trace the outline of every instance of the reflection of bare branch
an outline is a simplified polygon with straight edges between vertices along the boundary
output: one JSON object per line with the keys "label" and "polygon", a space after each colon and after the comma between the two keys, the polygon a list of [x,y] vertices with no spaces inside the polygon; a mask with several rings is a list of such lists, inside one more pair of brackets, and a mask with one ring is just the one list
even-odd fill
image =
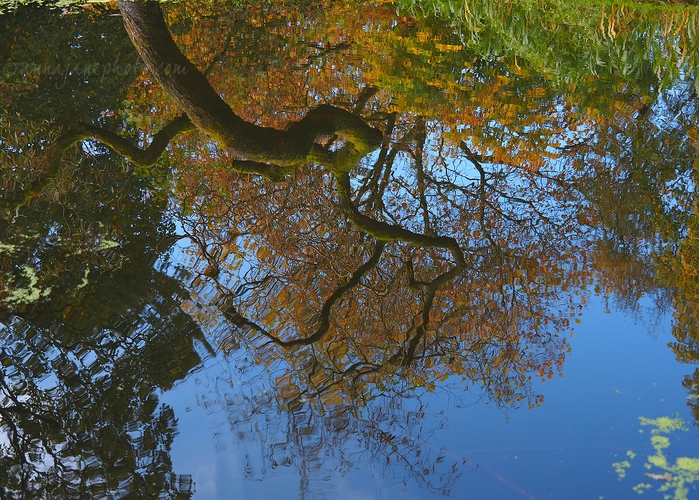
{"label": "reflection of bare branch", "polygon": [[424,150],[426,139],[426,129],[424,117],[418,117],[416,128],[416,135],[415,139],[416,143],[415,152],[416,176],[420,206],[422,210],[424,229],[426,234],[430,236],[434,236],[434,231],[432,230],[429,218],[429,211],[425,191],[425,175],[423,162]]}
{"label": "reflection of bare branch", "polygon": [[304,397],[318,397],[338,386],[342,384],[345,379],[351,377],[352,382],[355,383],[362,377],[369,374],[378,372],[383,368],[383,364],[379,365],[374,363],[364,362],[358,362],[353,364],[346,369],[337,373],[335,379],[325,385],[315,389],[314,391],[305,391],[300,394],[297,399]]}
{"label": "reflection of bare branch", "polygon": [[260,333],[265,336],[271,338],[274,336],[265,329],[265,328],[241,314],[230,299],[234,297],[229,291],[224,297],[229,299],[228,301],[223,301],[218,304],[218,308],[226,319],[233,325],[239,327],[249,328]]}
{"label": "reflection of bare branch", "polygon": [[387,118],[386,128],[383,133],[383,142],[377,159],[365,183],[359,190],[357,194],[358,203],[367,191],[371,192],[368,198],[365,202],[360,202],[360,206],[366,204],[371,209],[377,209],[378,202],[381,198],[381,192],[379,182],[381,178],[381,172],[385,169],[384,179],[391,172],[393,162],[398,150],[395,146],[389,155],[389,147],[397,115],[396,113],[390,113]]}
{"label": "reflection of bare branch", "polygon": [[479,173],[480,177],[479,192],[480,203],[479,218],[480,227],[491,246],[500,257],[502,253],[502,250],[493,237],[487,225],[487,218],[485,212],[486,205],[491,205],[487,198],[485,189],[487,185],[486,173],[480,161],[479,157],[472,152],[464,140],[460,142],[460,147],[464,152],[468,160],[472,163]]}
{"label": "reflection of bare branch", "polygon": [[92,138],[108,146],[120,155],[126,158],[133,164],[144,167],[150,167],[156,163],[171,140],[181,133],[195,128],[186,115],[182,115],[171,122],[153,136],[151,143],[147,148],[142,149],[116,134],[100,128],[80,123],[76,124],[72,129],[55,144],[57,154],[61,155],[66,149],[80,140]]}
{"label": "reflection of bare branch", "polygon": [[383,210],[384,206],[383,203],[383,199],[386,188],[388,186],[392,171],[392,168],[396,157],[400,149],[396,144],[389,153],[385,161],[385,167],[383,176],[380,181],[378,188],[373,196],[369,199],[369,206],[376,210]]}

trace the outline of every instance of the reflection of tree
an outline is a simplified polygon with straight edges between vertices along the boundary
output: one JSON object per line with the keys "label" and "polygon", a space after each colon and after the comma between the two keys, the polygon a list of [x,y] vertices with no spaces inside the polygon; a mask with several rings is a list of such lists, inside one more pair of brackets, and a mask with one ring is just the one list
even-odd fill
{"label": "reflection of tree", "polygon": [[[670,345],[680,362],[696,364],[699,357],[699,220],[697,216],[699,206],[695,201],[694,209],[690,216],[686,236],[675,252],[668,252],[662,256],[660,268],[661,280],[673,288],[675,292],[672,297],[673,313],[673,336],[677,340]],[[695,424],[699,426],[699,369],[695,369],[693,373],[685,377],[683,384],[688,390],[690,394],[688,405],[692,410],[695,420]],[[696,161],[693,174],[696,177]]]}
{"label": "reflection of tree", "polygon": [[[561,304],[563,291],[574,291],[592,281],[584,251],[589,243],[573,216],[576,201],[563,175],[530,156],[521,162],[494,161],[469,136],[448,143],[440,139],[443,125],[417,114],[396,115],[374,107],[372,123],[383,128],[383,134],[360,119],[372,96],[371,87],[359,95],[351,112],[327,105],[313,109],[283,131],[251,124],[235,114],[171,40],[158,5],[122,3],[120,7],[130,37],[154,77],[186,116],[167,124],[150,149],[158,154],[170,138],[193,125],[216,142],[223,163],[215,183],[197,185],[197,214],[207,216],[199,223],[193,215],[182,224],[206,261],[195,289],[238,331],[226,342],[247,345],[257,362],[274,368],[279,401],[287,408],[317,406],[316,414],[352,412],[358,402],[370,409],[385,398],[410,396],[419,387],[434,389],[438,382],[457,375],[467,379],[500,405],[513,405],[524,399],[532,406],[541,401],[530,389],[532,376],[551,376],[563,361],[565,342],[551,333],[567,327],[575,304]],[[72,138],[64,135],[65,144],[90,135],[139,164],[141,152],[94,128],[85,128]],[[382,147],[371,165],[360,161],[372,148]],[[238,174],[259,174],[266,179],[238,176],[223,189],[220,181]],[[286,177],[293,182],[278,186]]]}
{"label": "reflection of tree", "polygon": [[[259,356],[259,360],[290,359],[288,390],[300,399],[334,393],[355,395],[385,383],[398,372],[418,385],[433,383],[446,375],[467,373],[497,401],[509,403],[527,395],[526,387],[532,372],[552,376],[553,366],[562,360],[560,343],[552,342],[546,331],[568,326],[569,318],[555,315],[566,293],[594,282],[590,264],[597,265],[596,284],[632,307],[642,293],[659,293],[652,260],[682,224],[684,159],[677,168],[669,165],[679,157],[691,157],[694,148],[682,139],[691,119],[674,128],[656,126],[671,91],[649,106],[649,96],[637,97],[648,81],[633,87],[622,81],[612,100],[601,96],[612,84],[598,86],[587,81],[592,99],[564,92],[527,73],[514,85],[508,69],[491,62],[476,61],[472,79],[495,83],[480,86],[493,96],[468,95],[473,103],[458,101],[473,131],[454,141],[454,117],[426,119],[419,113],[398,115],[362,98],[347,99],[347,86],[341,89],[344,100],[361,103],[353,109],[385,132],[378,156],[350,171],[308,154],[306,160],[326,166],[332,175],[314,167],[283,170],[292,184],[283,186],[230,173],[229,159],[206,158],[209,172],[191,175],[194,194],[182,193],[186,205],[192,202],[198,215],[184,221],[205,262],[195,288],[256,345],[267,339],[279,350]],[[410,41],[405,42],[410,54],[432,53]],[[536,356],[524,357],[530,342],[543,347]],[[234,43],[228,38],[223,53],[236,54]],[[295,82],[296,74],[289,68],[277,72]],[[325,139],[315,134],[316,147],[326,147]],[[225,339],[231,346],[240,345],[240,337]],[[412,29],[409,23],[399,28],[403,35]],[[484,110],[480,96],[494,108]],[[448,74],[439,82],[449,89]],[[273,38],[279,31],[259,34]]]}
{"label": "reflection of tree", "polygon": [[[197,129],[207,134],[226,155],[228,172],[255,173],[275,182],[291,177],[294,182],[270,196],[277,188],[263,180],[248,177],[218,200],[236,219],[208,219],[203,229],[182,221],[208,262],[201,275],[214,279],[214,293],[206,301],[218,305],[223,316],[253,342],[268,341],[274,345],[252,351],[258,361],[282,360],[282,368],[276,369],[278,396],[290,407],[312,400],[322,402],[317,411],[343,413],[362,401],[372,409],[379,399],[409,396],[418,386],[434,389],[436,381],[460,374],[484,389],[493,400],[509,405],[527,398],[532,405],[541,400],[529,391],[532,374],[550,375],[562,362],[565,343],[550,334],[553,323],[563,328],[567,320],[549,312],[546,301],[557,301],[557,285],[525,304],[519,299],[520,287],[541,286],[536,281],[548,262],[561,256],[554,240],[544,241],[542,234],[566,236],[565,219],[538,211],[535,202],[510,192],[507,172],[488,173],[467,146],[445,152],[445,161],[454,162],[454,178],[441,179],[424,151],[429,128],[424,119],[400,123],[406,131],[398,146],[391,147],[394,115],[387,115],[384,134],[366,125],[360,116],[371,92],[359,97],[353,112],[330,106],[319,106],[282,131],[250,124],[235,114],[171,40],[158,5],[122,3],[120,7],[130,36],[153,75]],[[374,176],[358,191],[350,174],[364,155],[382,143],[384,153],[374,167]],[[522,248],[514,234],[533,223],[519,207],[549,224]],[[236,253],[253,263],[241,281],[225,272],[232,263],[220,257]],[[243,236],[248,253],[202,237],[209,230],[230,243]],[[380,204],[383,198],[372,186],[405,200],[400,206]],[[390,440],[384,440],[395,455],[411,455]],[[89,134],[111,146],[117,145],[93,129]],[[313,211],[301,208],[313,199],[319,200]],[[309,163],[324,166],[332,175],[313,167]],[[367,211],[364,199],[375,200]],[[417,169],[416,181],[409,172]]]}
{"label": "reflection of tree", "polygon": [[[379,5],[371,8],[366,26],[351,20],[356,37],[334,33],[321,44],[300,33],[308,26],[322,33],[318,18],[298,23],[285,38],[284,6],[276,6],[270,13],[253,10],[248,21],[237,19],[232,29],[248,30],[273,45],[283,40],[301,40],[306,48],[286,67],[275,61],[277,73],[295,84],[326,56],[347,70],[321,90],[304,83],[291,92],[305,95],[303,106],[279,94],[274,98],[289,105],[285,130],[259,125],[266,119],[239,114],[226,102],[236,84],[246,91],[243,77],[221,75],[221,61],[235,60],[237,48],[233,30],[212,41],[217,50],[201,50],[200,72],[175,44],[157,4],[121,2],[120,8],[129,35],[161,91],[147,78],[138,79],[146,97],[128,96],[159,112],[138,146],[98,124],[70,123],[45,152],[49,164],[5,207],[14,213],[32,210],[50,196],[61,196],[62,168],[76,160],[75,144],[92,138],[144,169],[161,159],[179,167],[175,199],[182,207],[181,225],[191,241],[192,300],[183,303],[190,316],[209,328],[218,321],[221,345],[233,356],[242,351],[250,358],[244,368],[272,373],[276,384],[229,407],[234,421],[254,428],[274,468],[276,448],[309,479],[312,459],[337,450],[336,462],[348,466],[340,444],[360,435],[366,453],[400,465],[408,477],[443,492],[461,469],[425,452],[426,442],[416,435],[420,412],[408,418],[399,405],[412,402],[419,408],[419,393],[445,387],[459,377],[477,394],[506,407],[543,400],[532,390],[532,378],[551,377],[563,364],[567,343],[556,334],[567,329],[581,307],[574,298],[595,282],[629,299],[656,286],[651,259],[684,221],[672,219],[687,203],[675,190],[671,202],[663,198],[664,188],[686,175],[684,161],[695,149],[681,139],[690,120],[668,133],[634,110],[663,116],[663,104],[648,107],[619,81],[622,96],[582,100],[530,74],[513,83],[518,70],[454,50],[453,37],[417,27],[405,18],[395,26]],[[172,304],[181,296],[173,284],[150,269],[158,250],[168,246],[157,238],[140,250],[147,257],[134,272],[94,241],[124,241],[121,227],[105,219],[111,235],[96,227],[85,232],[88,259],[102,259],[118,273],[149,285],[132,306],[118,308],[129,318],[137,315],[158,332],[144,347],[118,354],[132,363],[162,339],[162,347],[183,345],[185,364],[162,369],[153,363],[137,385],[166,387],[197,363],[190,343],[170,337],[182,316]],[[430,68],[414,78],[421,81],[401,96],[395,67],[377,78],[390,89],[372,87],[370,66],[354,71],[358,52],[347,51],[364,32],[376,37],[366,44],[406,66]],[[84,264],[70,260],[77,252],[54,244],[50,231],[33,239],[50,256],[62,247],[65,266],[84,272]],[[668,141],[679,147],[684,168],[667,168],[671,161],[653,161],[652,151],[662,151]],[[172,30],[193,43],[185,25],[190,6],[173,6],[170,16],[181,21]],[[287,429],[273,439],[255,425],[273,414]],[[90,263],[87,289],[78,278],[64,287],[85,298],[99,266]],[[16,289],[33,281],[17,266],[5,274]],[[442,114],[419,100],[421,90],[450,105]],[[149,213],[140,199],[132,216],[143,224],[144,238],[152,221],[139,213]],[[435,40],[445,43],[444,65],[431,64]],[[309,96],[321,94],[335,105],[308,106]],[[273,64],[257,53],[253,70]],[[59,266],[42,276],[67,276]],[[248,90],[260,102],[262,84]],[[221,88],[214,89],[207,77],[210,69]],[[45,278],[37,300],[53,285]],[[145,303],[160,313],[145,313]],[[125,128],[137,127],[135,118]]]}
{"label": "reflection of tree", "polygon": [[697,111],[693,88],[686,82],[680,82],[670,91],[660,95],[650,107],[644,106],[638,96],[613,96],[614,107],[624,109],[627,113],[616,112],[605,120],[567,153],[573,163],[585,167],[584,173],[579,173],[573,185],[581,194],[580,218],[593,220],[601,230],[595,250],[598,267],[617,295],[628,307],[643,294],[655,295],[661,303],[668,303],[668,290],[657,279],[658,255],[676,252],[677,242],[685,237],[689,212],[693,204],[693,164],[696,153],[696,142],[692,137]]}
{"label": "reflection of tree", "polygon": [[[417,485],[434,493],[445,494],[459,477],[466,463],[464,459],[456,460],[444,450],[430,445],[431,438],[444,423],[442,418],[436,422],[424,421],[436,410],[422,406],[420,393],[408,398],[381,397],[369,402],[356,399],[353,404],[333,402],[325,398],[309,399],[298,399],[288,406],[279,403],[277,390],[268,385],[247,381],[242,388],[225,387],[219,375],[216,381],[209,382],[216,387],[216,393],[202,393],[202,404],[212,407],[225,416],[225,424],[251,448],[246,455],[246,476],[250,479],[262,479],[280,469],[291,466],[300,472],[300,497],[321,496],[332,497],[333,485],[327,482],[328,475],[334,473],[343,475],[357,468],[368,469],[388,483],[401,482],[407,486]],[[241,363],[244,368],[253,369],[246,363]]]}

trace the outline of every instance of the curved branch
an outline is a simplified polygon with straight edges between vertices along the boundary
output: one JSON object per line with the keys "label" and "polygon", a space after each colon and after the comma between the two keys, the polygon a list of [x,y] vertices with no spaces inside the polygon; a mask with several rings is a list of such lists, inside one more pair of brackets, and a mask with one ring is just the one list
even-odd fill
{"label": "curved branch", "polygon": [[341,206],[350,220],[359,228],[381,241],[389,241],[396,240],[411,243],[428,248],[444,248],[450,250],[459,273],[466,266],[462,251],[455,238],[444,236],[430,236],[414,232],[402,227],[375,220],[361,213],[352,202],[350,196],[351,188],[349,174],[337,175],[338,185],[338,190]]}
{"label": "curved branch", "polygon": [[150,167],[156,163],[172,139],[183,132],[196,128],[186,115],[182,115],[171,122],[154,135],[150,145],[144,149],[140,148],[121,136],[95,126],[79,123],[73,127],[54,144],[55,148],[52,161],[58,161],[69,147],[81,140],[88,139],[94,139],[109,147],[135,165],[143,167]]}
{"label": "curved branch", "polygon": [[[242,160],[247,160],[266,166],[259,173],[269,176],[269,170],[277,166],[295,166],[311,161],[330,162],[329,168],[345,170],[381,143],[381,132],[369,126],[358,117],[344,110],[326,105],[312,110],[301,120],[282,130],[254,125],[236,115],[209,83],[205,76],[188,60],[172,39],[158,3],[151,1],[140,3],[119,1],[118,5],[128,34],[148,69],[168,94],[189,117],[196,126],[215,140],[221,147]],[[329,155],[316,143],[320,137],[335,134],[344,136],[348,143],[343,149],[346,153]],[[246,172],[255,172],[253,163],[248,163]]]}
{"label": "curved branch", "polygon": [[358,285],[363,276],[377,265],[383,252],[386,243],[377,239],[375,244],[374,251],[370,259],[357,269],[346,284],[338,288],[324,303],[320,313],[320,324],[315,333],[308,337],[285,342],[281,340],[279,343],[286,347],[290,347],[300,345],[308,345],[316,342],[322,339],[328,331],[330,326],[330,315],[332,307],[349,291]]}
{"label": "curved branch", "polygon": [[121,136],[106,130],[79,122],[62,135],[51,145],[46,154],[48,165],[47,172],[24,189],[24,195],[20,198],[4,205],[5,210],[13,211],[27,204],[29,200],[40,195],[54,179],[60,167],[60,162],[67,150],[79,141],[87,139],[94,139],[109,147],[135,165],[143,167],[149,167],[156,163],[171,140],[179,134],[195,128],[186,115],[182,115],[171,122],[154,135],[150,145],[144,149],[140,148]]}
{"label": "curved branch", "polygon": [[246,325],[253,326],[259,332],[268,338],[274,343],[286,348],[312,344],[321,340],[328,333],[330,326],[330,314],[333,306],[348,292],[358,285],[362,277],[377,265],[381,257],[386,243],[382,241],[377,240],[374,247],[374,251],[371,257],[353,273],[348,282],[336,289],[324,303],[320,313],[319,325],[314,334],[307,337],[286,341],[282,340],[268,332],[263,328],[249,320],[245,320]]}

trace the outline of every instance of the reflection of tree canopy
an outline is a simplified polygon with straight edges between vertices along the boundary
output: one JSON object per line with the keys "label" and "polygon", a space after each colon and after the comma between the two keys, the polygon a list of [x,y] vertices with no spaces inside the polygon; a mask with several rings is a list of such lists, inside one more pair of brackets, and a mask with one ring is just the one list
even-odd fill
{"label": "reflection of tree canopy", "polygon": [[[551,83],[532,71],[475,56],[435,23],[396,17],[385,4],[371,4],[357,17],[354,4],[258,5],[246,9],[190,3],[167,6],[165,18],[156,3],[119,3],[128,33],[150,72],[135,79],[124,102],[110,111],[123,121],[65,121],[62,132],[28,144],[18,139],[9,156],[35,155],[42,168],[30,164],[21,183],[5,185],[8,240],[3,239],[5,297],[15,298],[22,285],[57,316],[87,307],[88,298],[118,285],[121,275],[145,287],[112,312],[94,306],[83,316],[101,318],[99,332],[121,349],[114,353],[73,325],[56,340],[60,352],[71,352],[87,341],[97,360],[71,370],[81,373],[116,355],[108,381],[123,376],[125,384],[104,386],[104,394],[129,386],[144,388],[128,396],[115,392],[143,427],[153,418],[151,387],[167,387],[197,363],[196,353],[180,333],[196,331],[176,304],[213,336],[244,372],[272,375],[274,384],[250,383],[237,394],[205,395],[228,407],[232,423],[258,435],[271,466],[294,463],[306,479],[315,474],[310,457],[327,456],[341,471],[352,465],[342,444],[359,435],[365,452],[400,466],[406,477],[445,492],[457,472],[415,432],[423,412],[419,395],[461,379],[474,393],[505,407],[542,402],[531,381],[560,371],[567,350],[564,337],[593,287],[632,306],[643,292],[662,296],[653,264],[660,252],[671,253],[686,234],[687,207],[692,206],[692,163],[696,150],[696,105],[691,83],[679,79],[664,92],[650,91],[656,81],[581,80],[582,95]],[[161,225],[160,206],[126,174],[100,175],[100,182],[70,185],[71,173],[93,169],[88,151],[95,150],[105,165],[119,165],[102,145],[150,173],[156,164],[172,168],[176,211],[190,245],[183,263],[192,276],[186,301],[175,283],[152,269],[156,257],[169,246],[170,229]],[[159,343],[186,354],[181,365],[138,364],[136,358],[157,352]],[[87,219],[76,201],[78,191],[101,207]],[[13,298],[16,325],[37,311]],[[54,321],[31,316],[32,331],[54,332]],[[166,485],[169,463],[161,459],[160,482]],[[118,375],[123,362],[136,374]],[[99,242],[119,242],[120,253]],[[159,427],[163,444],[173,432]],[[53,197],[61,208],[44,209]],[[129,260],[126,245],[138,241]],[[115,206],[133,210],[122,218]],[[136,402],[149,409],[141,419]],[[112,340],[112,330],[130,332]],[[251,52],[250,39],[261,47]]]}

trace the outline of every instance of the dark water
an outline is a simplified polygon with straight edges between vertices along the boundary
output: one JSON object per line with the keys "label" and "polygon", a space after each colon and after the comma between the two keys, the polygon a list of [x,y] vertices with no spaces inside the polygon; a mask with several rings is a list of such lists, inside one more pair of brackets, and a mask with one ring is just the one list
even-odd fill
{"label": "dark water", "polygon": [[699,254],[696,184],[699,107],[694,82],[696,15],[690,7],[644,8],[576,7],[579,22],[569,24],[571,6],[503,11],[484,1],[465,12],[442,3],[191,3],[98,5],[55,7],[12,5],[1,19],[0,139],[2,160],[0,230],[0,474],[1,498],[435,498],[562,498],[693,497],[699,476],[698,420]]}

